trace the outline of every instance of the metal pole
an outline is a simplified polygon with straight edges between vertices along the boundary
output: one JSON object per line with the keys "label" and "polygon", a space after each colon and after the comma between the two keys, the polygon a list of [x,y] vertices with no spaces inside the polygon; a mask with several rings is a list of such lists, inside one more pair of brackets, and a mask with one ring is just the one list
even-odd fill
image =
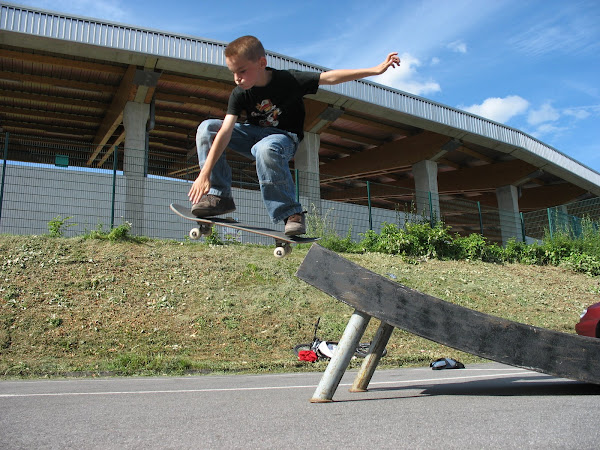
{"label": "metal pole", "polygon": [[552,240],[553,236],[553,229],[551,214],[551,208],[547,208],[547,214],[549,225],[549,229],[550,237]]}
{"label": "metal pole", "polygon": [[372,342],[367,355],[365,358],[352,386],[349,392],[363,392],[367,391],[368,386],[390,338],[394,328],[393,326],[383,322],[381,322]]}
{"label": "metal pole", "polygon": [[522,237],[523,243],[526,243],[525,229],[524,216],[522,212],[520,212],[520,216],[521,226]]}
{"label": "metal pole", "polygon": [[342,377],[352,358],[361,338],[365,331],[371,317],[365,313],[355,310],[349,321],[337,348],[322,377],[310,401],[312,403],[324,403],[331,402],[334,394],[340,382]]}
{"label": "metal pole", "polygon": [[2,176],[0,188],[0,221],[2,216],[3,195],[5,183],[5,179],[6,167],[7,163],[8,151],[9,133],[7,132],[6,131],[5,136],[4,156],[3,165]]}
{"label": "metal pole", "polygon": [[118,155],[117,151],[119,146],[115,146],[113,153],[113,170],[112,191],[111,214],[111,229],[115,228],[114,227],[115,207],[116,185],[116,175],[118,164]]}
{"label": "metal pole", "polygon": [[299,171],[298,169],[294,169],[295,175],[296,193],[296,202],[300,203],[300,192]]}
{"label": "metal pole", "polygon": [[370,185],[370,181],[367,180],[367,187],[368,207],[369,226],[369,230],[373,231],[372,220],[372,211],[371,200]]}
{"label": "metal pole", "polygon": [[429,190],[428,195],[430,211],[430,226],[432,229],[435,225],[434,215],[433,208],[432,199],[432,195],[430,191]]}
{"label": "metal pole", "polygon": [[479,221],[480,229],[480,233],[483,237],[484,233],[482,216],[481,205],[479,201],[477,202]]}

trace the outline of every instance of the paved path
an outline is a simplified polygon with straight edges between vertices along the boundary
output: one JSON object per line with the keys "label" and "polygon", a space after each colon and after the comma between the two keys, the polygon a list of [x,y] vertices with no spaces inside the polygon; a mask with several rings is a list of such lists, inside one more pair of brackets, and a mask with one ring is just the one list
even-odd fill
{"label": "paved path", "polygon": [[130,378],[11,381],[0,382],[0,448],[120,449],[289,448],[523,448],[598,448],[598,414],[600,386],[584,384],[494,363],[469,366],[465,369],[433,371],[427,367],[376,371],[368,393],[348,393],[354,373],[346,374],[334,398],[335,402],[327,404],[308,403],[322,373],[180,377],[176,378]]}

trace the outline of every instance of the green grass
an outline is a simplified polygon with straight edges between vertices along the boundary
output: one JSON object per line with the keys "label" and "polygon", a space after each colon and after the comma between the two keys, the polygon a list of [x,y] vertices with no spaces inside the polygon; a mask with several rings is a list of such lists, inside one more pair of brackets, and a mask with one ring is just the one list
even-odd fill
{"label": "green grass", "polygon": [[[326,362],[311,364],[298,361],[291,350],[296,343],[310,342],[316,317],[321,317],[319,337],[338,341],[353,310],[296,278],[295,273],[308,248],[297,248],[285,259],[274,259],[271,247],[240,245],[215,245],[166,241],[17,236],[0,235],[0,378],[88,375],[141,375],[324,370]],[[355,253],[342,255],[365,267],[415,289],[470,308],[525,323],[571,333],[582,309],[598,300],[598,280],[565,267],[428,259],[376,253]],[[481,360],[395,329],[380,367],[423,366],[440,357],[453,357],[465,363]],[[370,340],[379,323],[373,319],[364,338]]]}

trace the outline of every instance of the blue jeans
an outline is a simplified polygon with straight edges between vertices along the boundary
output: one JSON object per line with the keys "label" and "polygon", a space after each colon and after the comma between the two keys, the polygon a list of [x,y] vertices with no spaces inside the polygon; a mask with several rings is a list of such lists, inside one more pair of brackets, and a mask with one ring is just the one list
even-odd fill
{"label": "blue jeans", "polygon": [[[272,127],[261,127],[249,124],[242,124],[236,123],[233,132],[228,148],[256,162],[256,169],[263,201],[270,217],[276,223],[294,214],[302,212],[302,206],[296,201],[295,186],[289,168],[289,161],[293,158],[299,143],[297,135]],[[232,178],[231,169],[226,160],[224,151],[212,171],[210,177],[211,185],[210,194],[226,197],[232,197],[231,188]],[[214,139],[222,124],[222,120],[216,119],[209,119],[201,123],[197,129],[196,140],[200,168],[203,167]]]}

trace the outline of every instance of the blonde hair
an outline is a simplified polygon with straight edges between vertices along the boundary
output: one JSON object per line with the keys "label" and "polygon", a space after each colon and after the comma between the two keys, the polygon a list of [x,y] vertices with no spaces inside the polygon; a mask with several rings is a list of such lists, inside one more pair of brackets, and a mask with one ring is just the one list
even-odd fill
{"label": "blonde hair", "polygon": [[228,44],[225,49],[225,57],[243,57],[251,61],[256,61],[263,57],[267,57],[263,46],[259,39],[253,36],[248,35],[236,39]]}

